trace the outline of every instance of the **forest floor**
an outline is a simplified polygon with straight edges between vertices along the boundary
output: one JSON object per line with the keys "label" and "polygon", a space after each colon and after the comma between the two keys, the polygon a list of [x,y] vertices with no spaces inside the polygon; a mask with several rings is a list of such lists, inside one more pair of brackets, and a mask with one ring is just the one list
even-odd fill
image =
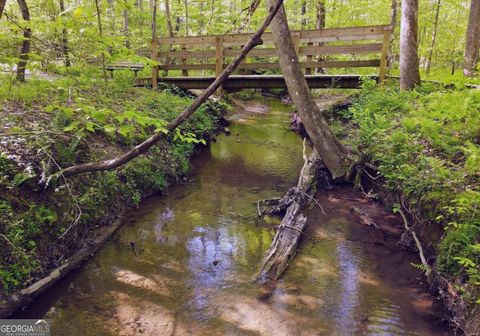
{"label": "forest floor", "polygon": [[117,170],[73,177],[67,181],[61,177],[57,180],[48,180],[49,175],[71,165],[111,158],[146,139],[152,132],[162,130],[167,123],[192,102],[193,97],[181,92],[167,90],[156,92],[148,89],[132,88],[130,83],[94,82],[85,78],[62,78],[56,81],[32,80],[23,85],[13,84],[6,78],[0,78],[0,224],[0,259],[0,298],[30,285],[64,262],[70,255],[95,238],[98,228],[108,226],[121,211],[137,205],[144,196],[163,191],[171,182],[181,181],[189,168],[189,159],[198,144],[204,144],[214,137],[219,128],[226,105],[209,101],[176,132],[170,135],[166,141],[151,149],[148,153]]}

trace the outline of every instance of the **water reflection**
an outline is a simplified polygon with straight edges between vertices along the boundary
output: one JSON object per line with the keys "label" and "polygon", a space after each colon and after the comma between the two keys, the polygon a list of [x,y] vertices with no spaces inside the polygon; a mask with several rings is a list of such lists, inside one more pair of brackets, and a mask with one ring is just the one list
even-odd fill
{"label": "water reflection", "polygon": [[[295,183],[302,164],[301,138],[288,131],[289,108],[274,100],[264,100],[270,109],[250,107],[238,113],[236,120],[231,126],[232,136],[221,135],[208,151],[193,161],[192,183],[172,187],[167,195],[149,198],[137,211],[132,212],[114,238],[81,270],[52,289],[25,312],[22,317],[44,317],[53,320],[54,335],[259,335],[350,335],[355,334],[382,335],[386,334],[399,335],[410,334],[435,335],[435,330],[428,321],[418,316],[411,298],[401,295],[394,285],[378,276],[375,256],[363,252],[365,245],[351,239],[352,231],[358,226],[349,216],[350,212],[345,200],[337,195],[327,195],[321,202],[328,214],[313,210],[308,216],[309,226],[318,228],[309,234],[298,255],[282,281],[263,288],[251,281],[272,238],[273,230],[255,223],[257,200],[281,195]],[[131,250],[130,242],[135,242],[136,254]],[[368,235],[367,229],[362,228],[361,235]]]}
{"label": "water reflection", "polygon": [[352,252],[352,248],[348,242],[341,242],[336,246],[337,259],[340,273],[339,277],[340,284],[341,298],[338,303],[338,316],[336,320],[338,331],[343,334],[353,333],[356,329],[356,325],[355,312],[359,303],[359,289],[358,274],[359,266],[357,262],[357,256]]}

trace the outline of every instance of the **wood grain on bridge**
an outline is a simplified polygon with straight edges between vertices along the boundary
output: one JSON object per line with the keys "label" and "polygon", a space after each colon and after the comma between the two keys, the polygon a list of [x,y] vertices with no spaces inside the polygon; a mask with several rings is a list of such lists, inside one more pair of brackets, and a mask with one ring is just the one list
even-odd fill
{"label": "wood grain on bridge", "polygon": [[[151,85],[156,87],[159,81],[176,85],[185,89],[203,88],[222,72],[231,58],[237,55],[244,44],[251,38],[252,34],[230,34],[226,35],[189,36],[153,39],[152,44],[152,58],[156,64],[152,69],[152,77],[137,80],[137,85]],[[390,25],[379,25],[377,26],[355,27],[293,31],[291,33],[301,66],[307,74],[329,68],[341,68],[378,67],[378,76],[372,76],[382,83],[385,77],[391,29]],[[256,72],[280,69],[271,33],[267,32],[262,35],[263,44],[251,51],[245,61],[237,69],[242,76],[231,76],[224,85],[225,89],[286,87],[281,75],[270,76],[260,75]],[[334,76],[314,75],[308,77],[307,81],[312,88],[342,87],[349,88],[358,87],[360,83],[360,75],[338,75]],[[168,76],[159,78],[159,69],[166,74],[170,71],[176,72],[181,71],[181,76]],[[371,55],[379,54],[379,58],[372,59]],[[359,59],[363,56],[368,55],[366,59]],[[247,71],[253,75],[244,75]]]}

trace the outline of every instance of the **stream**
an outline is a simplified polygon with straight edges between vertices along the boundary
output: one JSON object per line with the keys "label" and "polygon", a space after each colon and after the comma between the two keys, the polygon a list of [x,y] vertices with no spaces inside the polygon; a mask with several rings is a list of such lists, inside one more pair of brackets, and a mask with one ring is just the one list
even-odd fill
{"label": "stream", "polygon": [[[308,211],[308,229],[301,243],[300,251],[282,279],[275,283],[257,284],[253,280],[274,234],[273,227],[279,221],[271,218],[258,222],[256,202],[261,199],[280,197],[295,183],[303,163],[301,137],[288,130],[290,108],[272,98],[262,98],[232,113],[231,135],[220,134],[214,143],[193,158],[191,171],[186,182],[171,187],[166,194],[148,198],[124,217],[124,224],[96,255],[77,270],[68,275],[24,310],[16,313],[15,318],[44,318],[52,321],[53,335],[341,335],[440,335],[449,333],[436,325],[432,297],[416,286],[421,273],[410,263],[418,263],[415,253],[400,251],[395,244],[401,232],[401,222],[389,212],[346,186],[320,192],[317,198],[325,213],[315,204]],[[350,210],[354,206],[362,209],[383,229],[384,233],[364,223]],[[135,252],[129,245],[135,241]]]}

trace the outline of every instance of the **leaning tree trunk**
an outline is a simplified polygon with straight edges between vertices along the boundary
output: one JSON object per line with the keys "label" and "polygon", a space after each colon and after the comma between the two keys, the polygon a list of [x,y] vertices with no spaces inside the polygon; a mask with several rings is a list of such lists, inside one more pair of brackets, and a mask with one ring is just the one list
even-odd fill
{"label": "leaning tree trunk", "polygon": [[[308,134],[325,165],[334,179],[340,178],[345,176],[349,167],[348,150],[343,146],[330,129],[328,124],[316,103],[311,93],[300,67],[298,56],[295,51],[293,41],[290,32],[284,7],[282,6],[271,24],[271,28],[274,42],[282,71],[289,93],[298,111],[300,117]],[[272,0],[267,0],[270,5],[275,2]]]}
{"label": "leaning tree trunk", "polygon": [[23,39],[22,46],[19,57],[19,61],[17,67],[17,81],[25,81],[25,73],[30,51],[31,43],[31,37],[32,35],[30,25],[30,15],[29,10],[27,4],[25,0],[17,0],[18,4],[20,8],[22,17],[24,21],[28,21],[26,25],[23,29]]}
{"label": "leaning tree trunk", "polygon": [[466,34],[466,39],[465,52],[464,75],[469,77],[474,76],[475,68],[479,60],[480,36],[480,0],[471,0],[470,11],[468,26]]}
{"label": "leaning tree trunk", "polygon": [[434,24],[433,28],[432,35],[431,43],[428,50],[428,55],[426,69],[426,73],[429,74],[430,72],[433,54],[433,53],[435,46],[437,33],[438,25],[439,15],[441,4],[441,0],[437,0],[436,7]]}
{"label": "leaning tree trunk", "polygon": [[402,0],[402,11],[400,37],[400,89],[411,89],[421,82],[420,81],[418,51],[418,38],[417,34],[418,30],[418,0]]}

